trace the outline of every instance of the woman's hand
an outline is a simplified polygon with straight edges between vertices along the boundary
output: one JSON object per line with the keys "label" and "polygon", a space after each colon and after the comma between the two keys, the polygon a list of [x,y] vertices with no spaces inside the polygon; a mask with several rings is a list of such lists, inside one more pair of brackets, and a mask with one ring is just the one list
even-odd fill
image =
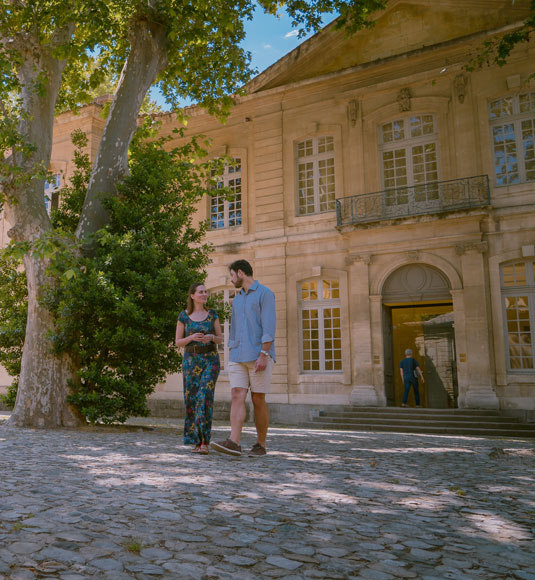
{"label": "woman's hand", "polygon": [[197,333],[196,333],[189,335],[189,338],[193,341],[205,343],[207,342],[205,339],[206,335],[204,333],[200,332],[199,332]]}
{"label": "woman's hand", "polygon": [[213,341],[214,335],[212,334],[205,334],[201,340],[202,343],[205,344],[211,343]]}

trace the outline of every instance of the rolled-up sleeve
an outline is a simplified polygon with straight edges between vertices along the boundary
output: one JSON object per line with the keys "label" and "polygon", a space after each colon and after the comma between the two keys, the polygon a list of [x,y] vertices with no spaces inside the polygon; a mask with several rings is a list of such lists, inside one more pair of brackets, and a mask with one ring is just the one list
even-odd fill
{"label": "rolled-up sleeve", "polygon": [[272,342],[275,340],[276,324],[276,316],[275,297],[272,291],[268,289],[266,289],[263,294],[261,302],[262,343]]}

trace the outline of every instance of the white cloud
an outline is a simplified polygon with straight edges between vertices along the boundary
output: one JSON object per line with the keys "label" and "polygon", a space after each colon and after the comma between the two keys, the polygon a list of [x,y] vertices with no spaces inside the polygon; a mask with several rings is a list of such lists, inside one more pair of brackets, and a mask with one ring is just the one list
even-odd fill
{"label": "white cloud", "polygon": [[298,30],[293,30],[285,34],[284,38],[289,38],[294,37],[298,35]]}
{"label": "white cloud", "polygon": [[264,47],[264,49],[271,49],[272,47],[273,46],[269,44],[265,44]]}

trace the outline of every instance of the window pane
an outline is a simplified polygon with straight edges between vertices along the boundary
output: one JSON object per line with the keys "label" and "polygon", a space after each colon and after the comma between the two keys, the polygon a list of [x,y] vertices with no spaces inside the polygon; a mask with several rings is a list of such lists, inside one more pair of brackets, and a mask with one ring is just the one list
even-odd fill
{"label": "window pane", "polygon": [[317,300],[318,296],[317,290],[318,284],[318,280],[313,280],[302,283],[301,288],[301,300]]}
{"label": "window pane", "polygon": [[334,158],[333,158],[318,161],[319,181],[319,211],[331,211],[335,209],[335,183]]}
{"label": "window pane", "polygon": [[302,158],[304,157],[311,156],[313,153],[313,147],[312,140],[306,140],[297,144],[297,154],[298,158]]}
{"label": "window pane", "polygon": [[430,135],[434,133],[434,123],[432,115],[424,115],[420,116],[415,116],[410,118],[411,137],[420,137],[424,135]]}
{"label": "window pane", "polygon": [[318,138],[318,153],[322,153],[334,151],[334,138],[330,136],[326,136],[328,137],[322,137]]}
{"label": "window pane", "polygon": [[522,137],[522,143],[525,167],[526,177],[526,181],[535,181],[535,118],[528,120],[522,121],[521,125]]}
{"label": "window pane", "polygon": [[505,185],[519,182],[516,142],[515,137],[514,124],[510,123],[493,127],[494,159],[496,180],[498,185]]}
{"label": "window pane", "polygon": [[527,93],[519,95],[519,107],[520,113],[524,113],[535,112],[535,92],[530,92],[532,93]]}
{"label": "window pane", "polygon": [[489,111],[490,119],[494,119],[513,115],[513,101],[512,97],[506,97],[504,98],[498,99],[490,103],[489,107]]}
{"label": "window pane", "polygon": [[526,262],[518,262],[520,263],[508,264],[502,266],[502,287],[509,287],[522,286],[526,285]]}
{"label": "window pane", "polygon": [[507,330],[507,342],[511,369],[532,369],[534,364],[534,357],[532,335],[532,326],[529,314],[530,300],[528,295],[510,296],[505,298],[506,316],[508,321]]}
{"label": "window pane", "polygon": [[299,214],[304,215],[314,213],[314,178],[313,163],[300,163],[298,166],[298,187],[299,197],[298,201],[299,205]]}

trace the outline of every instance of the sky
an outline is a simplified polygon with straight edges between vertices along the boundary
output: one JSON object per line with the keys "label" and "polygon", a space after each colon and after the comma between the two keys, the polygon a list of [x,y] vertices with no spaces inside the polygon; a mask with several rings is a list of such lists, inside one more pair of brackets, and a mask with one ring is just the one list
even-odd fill
{"label": "sky", "polygon": [[[304,38],[298,39],[298,30],[292,28],[291,20],[284,12],[278,17],[264,14],[262,10],[257,8],[253,20],[246,23],[246,37],[242,45],[252,56],[252,68],[262,72],[311,36],[313,33]],[[164,110],[168,110],[163,98],[154,90],[151,95]],[[333,20],[334,16],[324,18],[324,26]],[[187,105],[192,103],[183,103]]]}

